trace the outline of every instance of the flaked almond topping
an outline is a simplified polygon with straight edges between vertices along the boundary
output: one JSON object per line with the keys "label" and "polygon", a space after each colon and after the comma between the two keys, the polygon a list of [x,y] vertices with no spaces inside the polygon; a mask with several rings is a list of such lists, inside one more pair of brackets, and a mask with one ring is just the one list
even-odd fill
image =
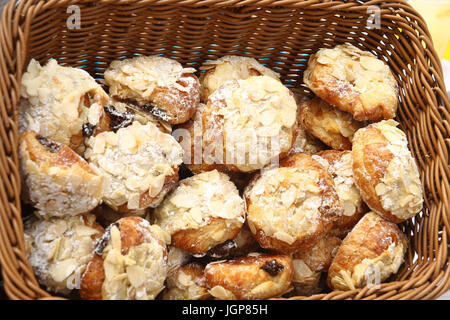
{"label": "flaked almond topping", "polygon": [[81,277],[92,258],[96,239],[100,234],[99,226],[95,224],[95,216],[87,213],[84,217],[52,218],[45,220],[35,218],[29,219],[25,222],[24,228],[27,251],[27,257],[33,269],[40,284],[44,285],[50,290],[67,294],[71,292],[71,290],[80,288]]}
{"label": "flaked almond topping", "polygon": [[223,300],[232,300],[236,298],[234,294],[230,291],[221,286],[215,286],[209,290],[209,293],[214,297]]}
{"label": "flaked almond topping", "polygon": [[93,126],[98,122],[99,114],[99,105],[104,105],[109,99],[99,84],[85,70],[61,66],[53,58],[43,67],[36,60],[32,59],[29,64],[27,71],[22,77],[21,90],[21,101],[19,107],[19,132],[33,131],[41,134],[48,138],[71,147],[79,154],[84,153],[84,146],[79,136],[82,132],[82,124],[90,122]]}
{"label": "flaked almond topping", "polygon": [[147,276],[144,269],[141,267],[137,265],[131,265],[126,268],[126,272],[132,286],[136,288],[140,287],[145,281],[147,278]]}
{"label": "flaked almond topping", "polygon": [[422,209],[423,203],[423,195],[421,189],[421,182],[419,172],[416,163],[409,150],[406,136],[403,131],[397,128],[398,123],[393,120],[379,122],[371,125],[379,130],[381,133],[389,142],[386,147],[393,156],[380,183],[375,186],[375,192],[380,197],[383,209],[389,212],[400,219],[409,219]]}
{"label": "flaked almond topping", "polygon": [[223,149],[226,159],[216,159],[224,162],[228,165],[234,165],[241,171],[253,171],[261,168],[282,152],[286,152],[292,147],[293,132],[296,121],[297,106],[294,98],[288,89],[277,80],[267,76],[254,76],[247,79],[226,82],[209,96],[206,110],[210,110],[211,114],[219,116],[223,119],[215,128],[218,132],[205,135],[204,143],[206,148],[217,143],[217,134],[222,134],[224,143]]}
{"label": "flaked almond topping", "polygon": [[[103,132],[89,139],[87,143],[88,147],[86,155],[89,162],[97,167],[104,179],[104,194],[103,201],[109,206],[116,210],[124,204],[128,210],[140,210],[149,207],[156,207],[162,201],[165,194],[170,191],[176,179],[177,167],[182,163],[183,149],[172,136],[159,130],[155,124],[150,122],[144,125],[135,120],[131,125],[125,128],[121,128],[116,132]],[[166,188],[165,185],[167,177],[171,177]]]}
{"label": "flaked almond topping", "polygon": [[[394,117],[398,102],[397,97],[398,85],[388,65],[370,52],[364,51],[350,44],[344,44],[331,48],[322,48],[314,55],[315,59],[311,59],[304,74],[304,83],[310,87],[315,85],[313,83],[313,74],[316,67],[315,61],[320,65],[320,69],[323,74],[327,73],[338,81],[336,85],[330,89],[336,92],[343,98],[349,89],[354,95],[358,93],[362,108],[383,108],[384,117]],[[345,90],[341,88],[350,88]]]}
{"label": "flaked almond topping", "polygon": [[138,56],[129,59],[113,61],[105,72],[105,81],[109,86],[110,94],[117,98],[130,98],[138,100],[138,105],[144,105],[157,87],[174,87],[182,91],[189,90],[177,82],[183,79],[187,79],[186,75],[192,74],[196,70],[193,68],[183,68],[182,65],[175,60],[158,56]]}
{"label": "flaked almond topping", "polygon": [[[178,187],[170,194],[166,198],[162,204],[154,210],[156,222],[165,230],[172,235],[180,230],[195,229],[207,225],[211,218],[221,218],[232,223],[241,224],[244,222],[245,214],[244,202],[235,186],[226,174],[214,170],[207,172],[201,173],[182,180]],[[219,239],[224,234],[220,231],[211,236],[215,239]]]}
{"label": "flaked almond topping", "polygon": [[295,279],[299,280],[299,279],[311,277],[315,274],[314,273],[303,260],[299,259],[294,259],[293,261],[294,269],[294,273]]}
{"label": "flaked almond topping", "polygon": [[76,268],[78,264],[75,259],[69,259],[58,262],[56,262],[53,266],[50,271],[50,274],[55,281],[60,282],[61,282],[67,278]]}

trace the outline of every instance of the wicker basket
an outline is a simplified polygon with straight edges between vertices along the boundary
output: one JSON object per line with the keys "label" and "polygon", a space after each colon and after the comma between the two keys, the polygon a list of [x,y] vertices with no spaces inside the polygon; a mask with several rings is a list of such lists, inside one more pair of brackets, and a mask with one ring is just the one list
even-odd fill
{"label": "wicker basket", "polygon": [[[290,299],[435,299],[450,288],[449,248],[450,222],[449,185],[450,103],[444,86],[441,66],[423,18],[403,0],[396,1],[262,0],[155,0],[129,1],[109,0],[87,1],[41,0],[11,1],[5,8],[0,27],[0,87],[1,91],[0,108],[0,262],[6,292],[10,299],[56,299],[38,285],[25,255],[21,209],[17,151],[18,135],[16,106],[19,98],[21,78],[31,56],[44,63],[51,57],[58,58],[60,63],[83,68],[100,79],[105,68],[112,60],[137,54],[162,54],[176,59],[185,65],[198,68],[203,61],[229,54],[255,57],[281,74],[283,82],[294,90],[308,91],[302,84],[302,74],[309,56],[320,48],[348,42],[372,52],[389,64],[400,86],[399,95],[401,106],[397,117],[408,137],[411,149],[419,165],[425,192],[425,209],[413,219],[401,225],[411,241],[405,263],[397,275],[379,287],[315,295],[311,297],[295,297]],[[81,29],[69,29],[66,23],[71,14],[67,7],[75,3],[81,10]],[[367,23],[368,19],[377,22],[370,14],[378,9],[381,14],[380,27],[375,29]]]}

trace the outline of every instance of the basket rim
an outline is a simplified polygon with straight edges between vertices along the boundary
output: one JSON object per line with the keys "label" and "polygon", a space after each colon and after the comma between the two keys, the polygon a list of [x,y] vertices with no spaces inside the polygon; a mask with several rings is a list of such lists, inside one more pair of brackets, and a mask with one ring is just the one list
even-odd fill
{"label": "basket rim", "polygon": [[[18,162],[16,146],[18,134],[16,105],[19,98],[18,89],[27,58],[27,43],[32,19],[39,13],[55,5],[63,5],[92,2],[88,0],[53,0],[49,1],[33,0],[11,0],[4,8],[0,25],[0,77],[4,79],[4,83],[0,83],[0,89],[3,94],[0,104],[0,134],[5,151],[0,147],[0,175],[4,181],[0,184],[0,263],[6,295],[11,299],[65,299],[51,294],[40,287],[24,254],[25,248],[21,216],[20,191],[20,180],[17,169],[8,176],[2,166],[15,166]],[[450,100],[446,94],[442,68],[425,21],[421,15],[405,0],[373,0],[365,2],[358,0],[343,1],[317,0],[150,0],[101,0],[95,2],[103,4],[143,5],[197,7],[208,6],[216,8],[227,7],[284,7],[317,9],[334,11],[347,10],[358,12],[372,5],[388,4],[402,10],[408,16],[414,18],[415,22],[424,34],[416,37],[417,41],[426,40],[428,57],[433,63],[435,71],[435,86],[430,88],[434,95],[431,99],[433,103],[432,107],[450,115]],[[347,291],[338,291],[306,297],[299,296],[286,299],[290,300],[315,299],[435,299],[450,289],[450,259],[447,253],[448,239],[450,232],[450,214],[448,196],[439,204],[445,211],[443,217],[444,228],[441,234],[433,235],[440,239],[439,251],[433,261],[423,261],[422,256],[411,266],[411,270],[406,275],[416,272],[414,277],[381,284],[378,288],[364,288]],[[450,141],[448,132],[442,124],[443,130],[435,130],[437,136],[437,157],[439,167],[433,168],[444,177],[442,188],[449,191],[450,170],[445,168],[448,158]],[[383,15],[391,13],[389,9],[383,9]],[[434,171],[429,174],[440,174]],[[432,113],[429,117],[436,118]]]}

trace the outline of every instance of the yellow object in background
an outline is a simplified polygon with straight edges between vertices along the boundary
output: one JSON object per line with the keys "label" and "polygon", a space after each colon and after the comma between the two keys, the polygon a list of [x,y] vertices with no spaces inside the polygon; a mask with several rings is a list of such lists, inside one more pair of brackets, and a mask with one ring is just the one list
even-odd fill
{"label": "yellow object in background", "polygon": [[447,50],[445,52],[444,57],[445,59],[450,61],[450,43],[449,41],[447,48]]}
{"label": "yellow object in background", "polygon": [[440,58],[444,58],[449,61],[450,59],[450,0],[410,0],[409,3],[424,17],[432,37],[435,48]]}

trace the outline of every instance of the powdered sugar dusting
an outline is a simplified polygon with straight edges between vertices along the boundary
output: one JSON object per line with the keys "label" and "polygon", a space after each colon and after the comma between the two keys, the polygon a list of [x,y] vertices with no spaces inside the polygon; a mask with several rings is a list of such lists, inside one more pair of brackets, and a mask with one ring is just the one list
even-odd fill
{"label": "powdered sugar dusting", "polygon": [[19,105],[19,132],[34,131],[54,140],[72,147],[78,152],[83,152],[81,141],[70,140],[75,136],[81,136],[82,125],[88,122],[89,108],[94,103],[104,106],[108,103],[109,98],[98,83],[84,70],[74,68],[59,66],[53,58],[43,67],[36,61],[32,59],[29,64],[27,71],[23,76],[21,84],[21,101]]}
{"label": "powdered sugar dusting", "polygon": [[142,194],[148,192],[151,197],[157,197],[157,203],[152,203],[153,207],[159,204],[167,190],[163,188],[166,178],[175,174],[175,169],[182,163],[183,152],[182,148],[171,135],[163,133],[152,123],[142,125],[136,121],[130,126],[120,129],[116,132],[104,132],[90,138],[87,142],[88,148],[85,155],[89,162],[95,166],[104,179],[104,201],[114,209],[126,203],[130,210],[141,210],[139,199]]}
{"label": "powdered sugar dusting", "polygon": [[85,215],[87,216],[72,217],[63,219],[55,218],[47,220],[39,220],[35,218],[26,221],[24,228],[27,251],[27,257],[40,283],[46,286],[50,290],[66,294],[73,290],[80,288],[81,278],[85,270],[87,265],[92,258],[95,243],[95,239],[99,237],[101,233],[98,228],[94,228],[95,220],[95,215]]}
{"label": "powdered sugar dusting", "polygon": [[245,219],[244,201],[240,196],[237,189],[226,174],[214,170],[207,172],[201,173],[181,181],[177,189],[168,196],[160,207],[156,208],[154,212],[157,223],[165,230],[172,235],[178,231],[204,226],[208,224],[211,218],[215,217],[224,219],[228,221],[242,225]]}

